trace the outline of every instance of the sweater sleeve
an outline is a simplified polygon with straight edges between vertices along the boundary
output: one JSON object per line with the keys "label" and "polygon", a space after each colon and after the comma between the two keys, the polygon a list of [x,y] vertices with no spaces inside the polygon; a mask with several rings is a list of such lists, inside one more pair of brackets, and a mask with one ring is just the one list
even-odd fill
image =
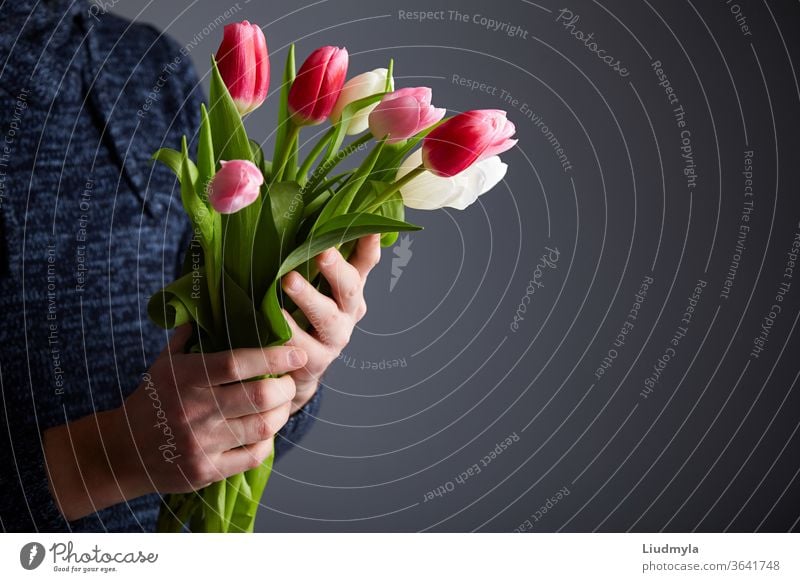
{"label": "sweater sleeve", "polygon": [[[69,532],[68,524],[61,514],[49,489],[49,477],[46,465],[34,398],[29,390],[6,390],[4,385],[0,390],[3,396],[0,414],[0,489],[0,526],[4,532]],[[19,411],[30,410],[30,415],[8,415],[9,410]]]}

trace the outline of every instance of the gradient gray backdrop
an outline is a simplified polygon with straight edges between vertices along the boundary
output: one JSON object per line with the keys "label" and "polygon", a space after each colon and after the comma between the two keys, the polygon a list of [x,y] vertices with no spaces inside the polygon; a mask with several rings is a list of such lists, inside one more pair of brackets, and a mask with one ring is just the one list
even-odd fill
{"label": "gradient gray backdrop", "polygon": [[[394,56],[397,86],[431,85],[436,104],[456,112],[474,108],[504,108],[518,127],[519,146],[503,156],[510,166],[506,180],[467,211],[410,212],[408,218],[427,228],[412,235],[410,260],[390,292],[392,249],[387,249],[367,288],[369,311],[343,355],[326,376],[323,411],[310,435],[277,465],[256,525],[259,531],[626,531],[784,531],[798,528],[800,460],[797,321],[800,314],[800,281],[782,277],[800,218],[797,131],[800,91],[793,63],[800,59],[796,32],[800,11],[796,2],[670,0],[555,3],[549,0],[367,2],[350,0],[174,3],[127,0],[114,5],[112,11],[157,26],[188,47],[202,77],[221,38],[221,22],[248,19],[263,26],[270,46],[275,91],[288,44],[295,42],[299,61],[320,44],[347,46],[352,74],[384,65]],[[677,330],[698,280],[707,282],[687,330],[647,399],[640,394]],[[746,150],[752,151],[753,205],[743,249],[736,250],[744,199]],[[759,357],[749,355],[783,280],[791,283]],[[249,131],[269,142],[277,108],[275,97],[249,118]],[[654,279],[624,345],[613,345],[645,277]],[[685,112],[686,127],[680,128],[652,64],[659,60]],[[570,32],[594,33],[594,42],[629,71],[622,77]],[[400,11],[444,10],[444,20],[418,22],[402,17]],[[681,130],[687,130],[697,180],[689,187]],[[720,296],[731,262],[740,258],[728,298]],[[536,270],[546,247],[558,250],[559,262]],[[558,19],[562,7],[580,17],[569,30]],[[599,379],[594,375],[612,348],[616,356]],[[565,170],[554,152],[554,138],[572,166]],[[473,90],[457,82],[462,78],[488,86]],[[493,457],[489,454],[511,434],[511,444]],[[524,318],[511,325],[524,297]],[[488,29],[481,17],[506,25]],[[396,359],[404,366],[379,368]]]}

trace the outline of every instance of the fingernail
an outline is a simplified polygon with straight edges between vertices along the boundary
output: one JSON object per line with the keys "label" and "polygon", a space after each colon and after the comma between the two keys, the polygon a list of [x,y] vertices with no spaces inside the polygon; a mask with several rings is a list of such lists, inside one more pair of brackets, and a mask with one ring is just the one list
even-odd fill
{"label": "fingernail", "polygon": [[300,366],[304,361],[304,354],[300,350],[294,349],[289,353],[289,361],[292,366]]}
{"label": "fingernail", "polygon": [[284,280],[287,290],[292,292],[296,292],[300,290],[301,286],[300,276],[294,273],[287,276]]}

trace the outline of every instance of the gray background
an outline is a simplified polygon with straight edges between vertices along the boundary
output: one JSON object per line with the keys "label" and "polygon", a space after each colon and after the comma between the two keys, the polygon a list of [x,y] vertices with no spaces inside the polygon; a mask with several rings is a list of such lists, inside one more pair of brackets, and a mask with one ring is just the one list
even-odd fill
{"label": "gray background", "polygon": [[[263,26],[271,49],[275,90],[288,43],[296,42],[299,61],[320,44],[346,45],[353,73],[381,66],[395,57],[397,86],[431,85],[436,103],[455,112],[473,108],[505,108],[518,127],[519,146],[503,157],[511,165],[505,182],[466,211],[410,212],[409,219],[427,228],[413,235],[411,260],[390,293],[391,249],[370,279],[367,293],[370,310],[345,353],[327,374],[323,412],[311,434],[276,466],[257,524],[260,531],[559,531],[751,531],[796,530],[800,506],[796,322],[800,313],[800,280],[792,283],[760,358],[748,355],[776,294],[800,217],[797,176],[800,91],[792,62],[800,58],[795,32],[800,13],[796,2],[717,1],[573,2],[567,7],[581,19],[575,24],[631,72],[623,79],[556,21],[561,4],[515,0],[488,2],[289,1],[168,3],[127,0],[112,6],[115,13],[154,24],[187,45],[202,77],[223,32],[208,25],[233,6],[232,20],[248,19]],[[685,110],[698,177],[695,189],[687,189],[679,128],[650,64],[660,59]],[[719,296],[735,250],[743,199],[744,150],[753,150],[754,204],[750,230],[729,298]],[[698,278],[707,282],[687,333],[648,399],[639,394],[678,326]],[[647,275],[654,279],[635,325],[612,365],[598,381],[595,376]],[[546,246],[560,250],[558,266],[545,270],[516,333],[509,328]],[[543,119],[567,153],[573,169],[564,172],[543,132],[520,110],[522,102]],[[468,23],[449,19],[423,23],[400,19],[399,10],[457,10],[468,15]],[[268,141],[276,111],[275,97],[249,119],[249,131]],[[519,27],[524,32],[512,37],[472,22],[477,14]],[[454,74],[499,88],[495,96],[453,82]],[[512,433],[519,439],[484,467],[480,460]],[[363,362],[405,360],[405,368],[363,369]],[[751,34],[743,34],[731,9],[744,15]],[[458,483],[456,477],[477,463],[481,471]],[[516,107],[500,99],[502,89],[520,100]]]}

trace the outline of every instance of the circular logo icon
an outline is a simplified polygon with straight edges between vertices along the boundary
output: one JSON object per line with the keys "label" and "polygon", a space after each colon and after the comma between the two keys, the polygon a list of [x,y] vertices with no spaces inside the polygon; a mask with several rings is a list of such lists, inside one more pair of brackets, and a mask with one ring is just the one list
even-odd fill
{"label": "circular logo icon", "polygon": [[32,570],[41,565],[45,557],[45,549],[43,545],[37,542],[30,542],[23,546],[20,552],[20,562],[23,568],[27,570]]}

